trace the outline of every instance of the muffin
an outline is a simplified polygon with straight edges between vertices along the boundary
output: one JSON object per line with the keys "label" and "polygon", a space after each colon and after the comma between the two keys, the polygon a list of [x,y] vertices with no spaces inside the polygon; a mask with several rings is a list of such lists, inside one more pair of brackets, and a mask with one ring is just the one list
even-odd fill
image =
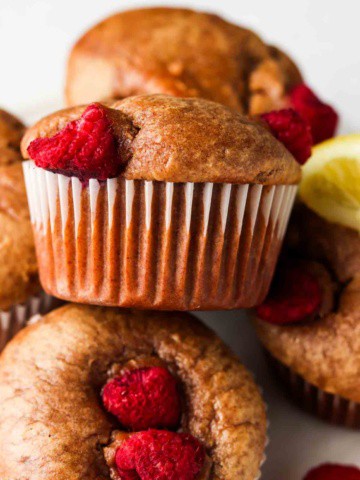
{"label": "muffin", "polygon": [[[305,167],[303,182],[300,187],[300,198],[291,219],[285,245],[284,260],[267,300],[257,310],[259,318],[256,325],[260,339],[269,353],[271,362],[293,396],[305,409],[330,422],[356,428],[360,427],[360,249],[359,225],[356,208],[349,201],[348,191],[352,192],[352,198],[356,200],[356,191],[351,184],[359,185],[360,175],[352,162],[359,151],[360,136],[338,138],[315,148],[313,155]],[[344,139],[347,147],[351,143],[353,150],[353,160],[350,151],[343,148]],[[302,202],[305,201],[328,218],[321,216]],[[347,182],[347,175],[351,175],[351,180]]]}
{"label": "muffin", "polygon": [[24,329],[8,344],[0,359],[0,477],[8,480],[77,479],[95,480],[137,478],[144,480],[211,479],[231,480],[238,478],[253,480],[258,476],[266,439],[266,425],[264,404],[251,376],[216,335],[189,314],[139,312],[69,304],[47,315],[37,323]]}
{"label": "muffin", "polygon": [[68,62],[66,88],[66,99],[68,106],[113,98],[120,99],[131,95],[160,93],[183,97],[200,97],[219,102],[244,113],[256,114],[284,107],[287,102],[287,95],[293,87],[302,83],[301,73],[291,59],[279,49],[267,45],[252,31],[229,23],[215,15],[179,8],[147,8],[121,12],[104,20],[84,34],[71,51]]}
{"label": "muffin", "polygon": [[0,351],[6,343],[31,315],[48,308],[50,301],[45,294],[41,293],[38,275],[33,236],[32,232],[21,163],[20,142],[24,127],[18,119],[0,109],[0,285]]}
{"label": "muffin", "polygon": [[264,299],[271,279],[300,176],[299,164],[285,147],[264,127],[219,104],[200,99],[186,99],[160,95],[130,97],[119,102],[73,108],[56,113],[42,120],[28,131],[22,144],[23,156],[32,160],[25,163],[24,168],[35,235],[41,282],[47,292],[63,299],[83,303],[167,310],[225,309],[254,306]]}

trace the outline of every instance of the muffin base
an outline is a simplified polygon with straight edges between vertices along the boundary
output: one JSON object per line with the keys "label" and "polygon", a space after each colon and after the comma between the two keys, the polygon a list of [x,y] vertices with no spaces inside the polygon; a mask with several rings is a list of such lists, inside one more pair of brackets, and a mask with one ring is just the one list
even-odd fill
{"label": "muffin base", "polygon": [[36,314],[44,314],[48,312],[53,308],[59,304],[59,301],[44,292],[42,292],[37,295],[29,297],[27,301],[21,304],[17,304],[7,311],[0,310],[0,351],[2,351],[8,341],[15,336],[18,331],[23,328],[29,319]]}
{"label": "muffin base", "polygon": [[270,354],[266,352],[267,359],[271,368],[274,372],[276,377],[280,382],[292,400],[304,410],[320,419],[332,424],[360,430],[360,404],[337,395],[326,392],[311,384],[302,377],[276,359]]}
{"label": "muffin base", "polygon": [[261,302],[267,293],[271,281],[297,188],[293,185],[266,186],[201,183],[179,183],[126,180],[120,177],[101,182],[90,180],[88,185],[84,185],[76,178],[52,173],[36,167],[31,161],[23,163],[35,238],[41,282],[47,292],[59,298],[76,302],[101,305],[171,310],[213,310],[251,307]]}

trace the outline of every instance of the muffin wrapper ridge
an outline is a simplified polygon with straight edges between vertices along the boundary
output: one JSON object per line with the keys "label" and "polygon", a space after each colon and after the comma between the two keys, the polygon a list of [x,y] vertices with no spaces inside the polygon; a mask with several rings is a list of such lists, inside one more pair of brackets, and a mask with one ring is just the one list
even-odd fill
{"label": "muffin wrapper ridge", "polygon": [[42,292],[37,295],[29,297],[27,301],[21,304],[17,304],[7,311],[0,310],[0,351],[2,351],[6,344],[20,329],[24,327],[29,319],[36,314],[43,314],[49,312],[59,301],[44,292]]}
{"label": "muffin wrapper ridge", "polygon": [[31,160],[23,163],[31,216],[34,229],[41,281],[46,291],[63,299],[86,303],[172,310],[225,309],[255,306],[262,301],[269,287],[296,192],[297,187],[293,185],[268,186],[203,183],[179,183],[133,180],[126,180],[120,177],[101,182],[93,179],[85,186],[76,178],[52,173],[35,166]]}
{"label": "muffin wrapper ridge", "polygon": [[328,393],[309,383],[302,377],[283,364],[268,353],[267,354],[271,367],[291,398],[301,407],[306,411],[329,423],[355,429],[360,429],[360,404],[337,395]]}

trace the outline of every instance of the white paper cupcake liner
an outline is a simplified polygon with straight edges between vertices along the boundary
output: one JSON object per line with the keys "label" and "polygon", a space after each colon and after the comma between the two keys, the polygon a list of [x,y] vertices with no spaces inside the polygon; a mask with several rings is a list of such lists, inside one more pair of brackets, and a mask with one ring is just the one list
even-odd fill
{"label": "white paper cupcake liner", "polygon": [[32,221],[34,228],[41,280],[47,291],[63,299],[87,303],[145,308],[185,310],[251,307],[261,302],[268,290],[296,192],[296,185],[271,186],[200,183],[179,183],[126,180],[120,177],[101,182],[90,180],[88,185],[84,185],[76,178],[52,173],[36,167],[32,161],[23,163]]}
{"label": "white paper cupcake liner", "polygon": [[273,369],[291,397],[301,408],[310,413],[323,420],[336,425],[344,426],[349,428],[360,429],[360,403],[355,402],[334,394],[328,393],[309,383],[302,377],[280,362],[269,354],[267,354]]}
{"label": "white paper cupcake liner", "polygon": [[37,314],[44,314],[51,310],[59,301],[48,295],[44,292],[42,292],[37,295],[32,296],[24,303],[15,305],[10,309],[6,311],[0,310],[0,351],[2,351],[6,344],[20,329],[24,327],[30,318]]}

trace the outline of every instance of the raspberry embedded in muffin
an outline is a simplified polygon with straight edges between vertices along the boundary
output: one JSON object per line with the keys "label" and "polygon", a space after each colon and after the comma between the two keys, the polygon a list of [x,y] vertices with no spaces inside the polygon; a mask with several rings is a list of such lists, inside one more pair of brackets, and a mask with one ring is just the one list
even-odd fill
{"label": "raspberry embedded in muffin", "polygon": [[115,461],[118,474],[122,480],[130,480],[134,479],[145,480],[194,480],[198,479],[204,467],[205,461],[205,449],[198,440],[189,434],[155,430],[147,430],[147,431],[136,433],[127,437],[118,447],[115,454]]}
{"label": "raspberry embedded in muffin", "polygon": [[268,125],[271,131],[276,138],[286,146],[300,165],[304,164],[311,156],[311,148],[313,143],[310,126],[307,121],[302,118],[294,109],[284,109],[282,110],[274,111],[261,115],[261,117]]}
{"label": "raspberry embedded in muffin", "polygon": [[334,136],[338,123],[339,118],[337,112],[328,104],[322,102],[308,86],[304,84],[300,84],[295,86],[290,93],[290,100],[291,106],[310,124],[314,145]]}
{"label": "raspberry embedded in muffin", "polygon": [[145,430],[151,428],[159,428],[176,429],[179,425],[181,405],[180,395],[177,382],[175,378],[166,368],[155,366],[153,367],[146,367],[128,371],[121,376],[117,376],[109,380],[102,391],[102,398],[105,408],[111,413],[117,417],[122,426],[133,431],[140,430]]}
{"label": "raspberry embedded in muffin", "polygon": [[279,268],[274,280],[269,294],[267,298],[256,310],[258,317],[262,320],[269,323],[281,325],[297,323],[309,319],[318,313],[322,302],[322,292],[318,281],[315,275],[306,268],[306,264],[290,264]]}
{"label": "raspberry embedded in muffin", "polygon": [[28,147],[29,154],[37,166],[51,171],[64,173],[70,175],[75,175],[82,179],[96,178],[100,181],[117,176],[123,167],[123,161],[117,151],[116,139],[113,133],[111,124],[104,106],[95,103],[88,106],[79,119],[70,122],[54,136],[47,138],[35,138]]}
{"label": "raspberry embedded in muffin", "polygon": [[354,466],[348,466],[333,464],[325,464],[311,470],[305,477],[304,480],[360,480],[360,469]]}
{"label": "raspberry embedded in muffin", "polygon": [[[123,480],[129,479],[152,480],[191,480],[200,479],[199,474],[203,469],[205,461],[205,450],[202,444],[194,437],[187,433],[176,433],[168,430],[179,428],[181,413],[181,400],[178,382],[168,369],[160,365],[151,366],[151,362],[158,363],[155,357],[144,357],[127,363],[121,375],[117,375],[108,381],[102,391],[102,401],[107,411],[116,416],[122,426],[135,433],[115,432],[115,440],[103,451],[113,477]],[[128,369],[133,365],[138,363],[143,364],[141,368]]]}

